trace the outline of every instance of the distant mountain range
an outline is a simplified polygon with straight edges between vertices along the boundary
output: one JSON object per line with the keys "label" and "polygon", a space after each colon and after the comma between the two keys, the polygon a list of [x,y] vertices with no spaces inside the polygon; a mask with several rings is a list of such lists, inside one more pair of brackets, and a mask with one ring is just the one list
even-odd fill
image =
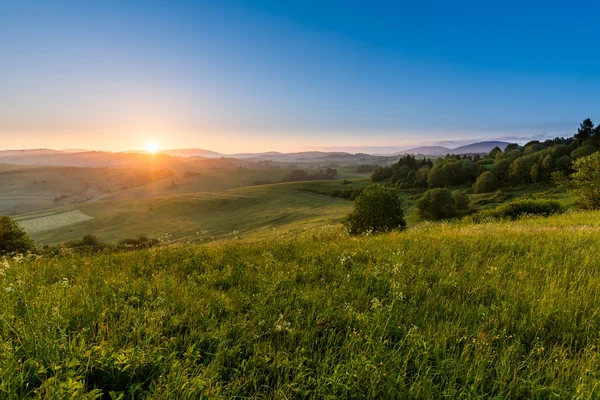
{"label": "distant mountain range", "polygon": [[488,141],[474,143],[452,149],[444,146],[422,146],[398,152],[393,155],[372,155],[361,153],[311,151],[287,153],[276,152],[224,154],[200,148],[164,150],[153,156],[144,151],[133,151],[116,153],[110,152],[79,150],[60,150],[42,149],[12,150],[0,151],[0,163],[28,165],[82,166],[91,167],[117,167],[139,165],[144,165],[151,159],[155,162],[159,161],[166,167],[184,168],[191,163],[200,164],[211,167],[237,167],[266,162],[294,163],[298,162],[335,163],[345,162],[386,163],[395,155],[408,154],[431,156],[451,154],[462,154],[487,153],[497,146],[503,149],[510,143],[501,141]]}
{"label": "distant mountain range", "polygon": [[423,146],[402,151],[397,154],[411,154],[434,155],[459,154],[459,155],[466,154],[476,154],[489,153],[493,148],[498,147],[503,150],[510,143],[501,141],[484,141],[462,146],[455,148],[451,148],[440,146]]}

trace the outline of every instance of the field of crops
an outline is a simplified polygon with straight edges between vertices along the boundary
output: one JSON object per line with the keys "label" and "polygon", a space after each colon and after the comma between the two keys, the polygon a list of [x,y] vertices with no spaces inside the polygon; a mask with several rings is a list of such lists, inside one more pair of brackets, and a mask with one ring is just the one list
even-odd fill
{"label": "field of crops", "polygon": [[25,229],[28,233],[33,234],[61,228],[92,219],[92,217],[84,213],[80,210],[74,210],[70,211],[27,219],[17,220],[18,224]]}

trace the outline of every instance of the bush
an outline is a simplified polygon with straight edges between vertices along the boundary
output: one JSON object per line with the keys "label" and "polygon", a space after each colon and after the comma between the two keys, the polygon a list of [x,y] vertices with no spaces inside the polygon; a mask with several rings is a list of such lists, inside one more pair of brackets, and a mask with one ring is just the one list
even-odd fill
{"label": "bush", "polygon": [[0,254],[13,253],[26,253],[35,249],[35,245],[33,241],[26,231],[19,226],[10,216],[0,216]]}
{"label": "bush", "polygon": [[398,193],[395,189],[378,185],[371,185],[364,189],[356,198],[354,204],[354,209],[342,222],[347,231],[353,235],[357,235],[369,232],[384,232],[394,230],[401,230],[405,228],[406,224],[402,207],[402,200],[398,197]]}
{"label": "bush", "polygon": [[469,217],[475,222],[479,222],[490,219],[509,219],[514,220],[520,218],[525,215],[536,215],[547,216],[562,212],[562,207],[558,201],[527,199],[525,200],[518,200],[500,205],[494,209],[484,210]]}
{"label": "bush", "polygon": [[491,171],[486,171],[481,174],[477,179],[473,186],[474,192],[478,194],[483,193],[487,193],[492,192],[496,190],[498,186],[498,181],[495,175]]}
{"label": "bush", "polygon": [[89,246],[96,246],[100,243],[99,242],[96,236],[92,234],[88,234],[84,236],[83,235],[82,242],[83,244]]}
{"label": "bush", "polygon": [[585,209],[600,209],[600,152],[596,152],[586,157],[579,158],[574,161],[572,166],[575,171],[572,175],[571,187],[571,191],[581,207]]}
{"label": "bush", "polygon": [[469,211],[470,207],[470,200],[467,194],[461,191],[462,192],[458,192],[453,195],[454,201],[454,206],[457,212],[464,212]]}
{"label": "bush", "polygon": [[427,190],[417,203],[417,208],[421,217],[436,219],[448,218],[456,215],[456,211],[454,199],[451,190],[439,188]]}

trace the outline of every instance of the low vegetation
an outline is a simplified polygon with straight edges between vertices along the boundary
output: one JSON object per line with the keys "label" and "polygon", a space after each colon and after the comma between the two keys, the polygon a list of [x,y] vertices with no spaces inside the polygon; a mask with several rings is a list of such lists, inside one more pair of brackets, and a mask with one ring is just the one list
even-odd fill
{"label": "low vegetation", "polygon": [[379,185],[371,185],[365,189],[359,194],[354,203],[354,208],[352,212],[346,216],[342,223],[348,232],[353,235],[357,235],[365,233],[387,232],[394,230],[401,230],[405,228],[406,224],[402,207],[402,200],[399,198],[397,190]]}
{"label": "low vegetation", "polygon": [[562,212],[563,209],[559,202],[548,200],[522,199],[502,204],[495,208],[481,211],[469,217],[473,222],[479,222],[492,219],[517,219],[524,216],[533,215],[548,216]]}
{"label": "low vegetation", "polygon": [[5,398],[108,398],[183,399],[214,398],[594,398],[598,395],[600,323],[597,261],[600,257],[599,212],[587,212],[507,222],[476,224],[463,222],[427,224],[398,233],[352,238],[334,229],[309,232],[301,237],[277,234],[259,244],[232,241],[224,244],[151,249],[126,253],[7,259],[0,263],[0,391]]}
{"label": "low vegetation", "polygon": [[24,229],[19,226],[11,217],[0,215],[0,255],[12,253],[27,253],[35,249],[35,245],[33,241]]}

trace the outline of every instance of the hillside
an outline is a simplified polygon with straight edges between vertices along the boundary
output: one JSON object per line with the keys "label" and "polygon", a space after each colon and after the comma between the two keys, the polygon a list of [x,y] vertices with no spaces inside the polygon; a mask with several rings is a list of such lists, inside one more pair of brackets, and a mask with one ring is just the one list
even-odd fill
{"label": "hillside", "polygon": [[[231,237],[244,237],[251,234],[253,238],[259,238],[274,228],[299,230],[339,223],[340,219],[352,209],[352,202],[322,196],[318,197],[297,193],[303,183],[292,183],[241,188],[217,192],[202,192],[167,196],[125,198],[121,200],[107,200],[63,207],[41,213],[19,216],[15,219],[30,232],[39,244],[58,244],[65,241],[77,239],[92,232],[102,240],[109,243],[144,235],[154,238],[161,237],[173,241],[199,243]],[[74,209],[83,214],[83,218],[71,219]],[[39,230],[38,226],[46,226]]]}
{"label": "hillside", "polygon": [[479,153],[477,154],[489,153],[494,147],[498,146],[503,150],[510,143],[499,141],[484,141],[482,142],[478,142],[454,148],[450,148],[442,146],[422,146],[401,151],[397,154],[412,154],[435,155],[458,154],[460,155],[465,154],[472,154]]}
{"label": "hillside", "polygon": [[451,153],[455,154],[459,154],[488,153],[497,146],[503,151],[509,143],[501,141],[485,141],[462,146],[452,149]]}
{"label": "hillside", "polygon": [[2,266],[0,298],[0,347],[7,349],[0,358],[2,392],[26,397],[83,398],[86,393],[153,399],[240,398],[592,398],[596,395],[600,360],[598,348],[600,322],[597,261],[600,257],[600,212],[476,225],[461,223],[426,224],[403,232],[372,237],[350,238],[334,229],[310,230],[298,237],[281,231],[257,245],[235,240],[213,245],[161,248],[153,250],[91,256],[66,256],[19,262],[8,259]]}

